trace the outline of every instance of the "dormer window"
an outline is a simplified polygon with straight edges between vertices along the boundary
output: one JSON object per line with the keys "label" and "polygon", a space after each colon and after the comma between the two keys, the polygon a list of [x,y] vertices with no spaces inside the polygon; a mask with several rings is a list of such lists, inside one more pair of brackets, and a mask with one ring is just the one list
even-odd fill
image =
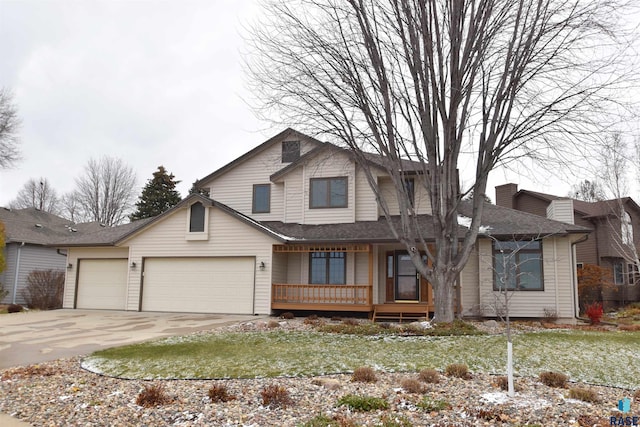
{"label": "dormer window", "polygon": [[300,155],[300,141],[282,141],[282,163],[290,163],[295,161],[299,159]]}
{"label": "dormer window", "polygon": [[190,217],[189,232],[205,232],[205,208],[202,203],[196,202],[191,206],[190,211]]}

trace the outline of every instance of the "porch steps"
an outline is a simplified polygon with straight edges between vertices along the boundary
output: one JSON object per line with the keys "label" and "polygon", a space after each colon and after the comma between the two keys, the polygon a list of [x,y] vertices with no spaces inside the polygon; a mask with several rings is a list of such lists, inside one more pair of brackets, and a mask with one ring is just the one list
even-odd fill
{"label": "porch steps", "polygon": [[429,319],[429,312],[434,309],[427,304],[411,304],[389,303],[383,304],[374,304],[373,309],[372,321],[375,322],[379,320],[396,320],[401,323],[404,320],[411,321],[415,321],[423,319]]}

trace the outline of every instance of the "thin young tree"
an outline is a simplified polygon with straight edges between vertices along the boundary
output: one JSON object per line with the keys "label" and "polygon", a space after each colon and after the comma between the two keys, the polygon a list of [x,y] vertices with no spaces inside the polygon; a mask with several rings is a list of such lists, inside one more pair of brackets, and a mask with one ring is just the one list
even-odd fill
{"label": "thin young tree", "polygon": [[[388,220],[394,214],[378,185],[377,172],[369,162],[368,152],[384,157],[384,166],[394,185],[400,217],[397,228],[389,221],[396,239],[407,248],[418,271],[433,284],[436,321],[449,322],[454,318],[454,285],[474,246],[481,223],[488,176],[496,166],[522,157],[544,161],[586,151],[601,125],[606,127],[628,98],[618,92],[626,88],[634,71],[629,61],[635,57],[626,51],[624,27],[617,20],[625,10],[623,0],[311,0],[281,1],[273,0],[266,5],[265,17],[253,27],[250,39],[252,47],[247,63],[252,92],[257,95],[257,112],[276,123],[283,122],[348,148],[374,191],[381,211]],[[413,213],[409,192],[404,183],[408,173],[417,173],[415,185],[424,187],[429,193],[435,242],[431,251]],[[471,226],[462,231],[457,223],[460,199],[473,190]],[[458,172],[464,160],[472,185],[460,192]],[[427,253],[428,262],[422,261],[421,250]]]}
{"label": "thin young tree", "polygon": [[121,159],[105,156],[98,160],[90,159],[85,167],[84,174],[76,179],[76,189],[74,194],[83,212],[83,217],[89,221],[95,221],[110,226],[121,224],[128,216],[133,205],[134,191],[136,176],[132,168],[124,163]]}
{"label": "thin young tree", "polygon": [[36,208],[42,211],[58,215],[60,211],[59,206],[59,199],[56,191],[49,182],[47,178],[41,177],[38,179],[29,179],[24,185],[18,193],[16,199],[10,203],[11,208]]}
{"label": "thin young tree", "polygon": [[130,221],[146,218],[154,217],[166,211],[180,202],[181,198],[179,192],[174,188],[181,182],[174,180],[175,176],[165,170],[164,166],[161,165],[156,172],[153,173],[153,178],[149,180],[143,189],[138,201],[136,203],[136,210],[130,217]]}
{"label": "thin young tree", "polygon": [[20,120],[17,112],[17,108],[13,102],[13,95],[7,88],[0,88],[0,169],[4,169],[13,166],[20,158],[18,131],[20,126]]}

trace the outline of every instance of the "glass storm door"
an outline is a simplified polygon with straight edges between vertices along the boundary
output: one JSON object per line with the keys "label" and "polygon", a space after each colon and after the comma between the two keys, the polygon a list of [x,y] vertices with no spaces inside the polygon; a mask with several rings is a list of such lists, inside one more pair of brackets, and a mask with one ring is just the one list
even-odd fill
{"label": "glass storm door", "polygon": [[410,256],[405,252],[397,252],[395,262],[396,266],[395,285],[395,301],[419,301],[420,297],[420,276],[412,262]]}

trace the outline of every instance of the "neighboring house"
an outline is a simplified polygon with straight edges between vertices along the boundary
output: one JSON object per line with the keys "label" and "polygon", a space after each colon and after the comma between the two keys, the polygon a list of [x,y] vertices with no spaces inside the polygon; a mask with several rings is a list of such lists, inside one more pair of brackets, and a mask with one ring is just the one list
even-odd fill
{"label": "neighboring house", "polygon": [[78,226],[83,230],[95,230],[99,227],[94,224],[75,225],[68,220],[35,208],[11,209],[0,207],[0,220],[5,226],[5,252],[6,268],[0,275],[0,281],[8,295],[0,302],[5,303],[26,304],[22,294],[27,285],[27,278],[32,271],[50,269],[64,271],[66,266],[66,253],[48,245],[54,241],[58,241],[77,231]]}
{"label": "neighboring house", "polygon": [[[199,188],[208,189],[211,199],[194,193],[168,211],[156,217],[87,235],[73,236],[57,243],[69,252],[64,307],[142,311],[266,314],[282,310],[367,312],[378,318],[386,316],[424,316],[434,308],[431,287],[416,271],[403,246],[397,242],[376,203],[376,199],[362,171],[348,151],[287,129],[197,182]],[[482,228],[492,237],[482,236],[459,280],[457,305],[461,314],[469,316],[494,316],[495,295],[494,259],[504,256],[515,246],[514,239],[532,243],[518,255],[528,273],[510,284],[517,288],[511,300],[511,315],[522,317],[542,317],[546,308],[569,320],[578,314],[573,244],[590,232],[586,228],[487,204]],[[414,208],[427,241],[433,241],[429,199],[421,186],[414,186]],[[383,192],[393,194],[392,182],[380,166],[380,157],[368,156]],[[461,217],[460,238],[465,233],[467,218]],[[407,162],[408,182],[417,173]],[[461,215],[469,214],[470,208],[463,203]],[[389,207],[398,212],[397,202]]]}
{"label": "neighboring house", "polygon": [[640,207],[630,197],[594,202],[589,202],[526,190],[518,190],[517,184],[510,183],[496,187],[496,204],[502,206],[544,216],[548,206],[554,201],[563,200],[572,203],[574,223],[594,230],[587,239],[577,244],[576,251],[577,268],[581,268],[585,264],[599,265],[611,271],[615,288],[605,288],[603,294],[604,305],[610,307],[640,300],[640,280],[637,269],[638,261],[637,243],[640,242]]}

